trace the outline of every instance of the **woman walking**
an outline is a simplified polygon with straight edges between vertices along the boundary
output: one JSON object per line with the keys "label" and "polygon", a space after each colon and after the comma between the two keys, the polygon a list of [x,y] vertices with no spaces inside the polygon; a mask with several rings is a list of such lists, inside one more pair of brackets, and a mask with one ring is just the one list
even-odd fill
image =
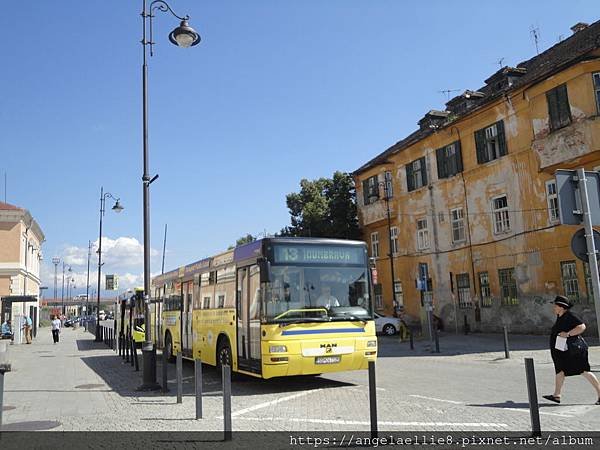
{"label": "woman walking", "polygon": [[[590,372],[587,347],[585,344],[581,345],[580,338],[573,339],[582,334],[586,328],[585,324],[576,316],[569,311],[572,305],[566,297],[562,296],[557,296],[554,301],[553,309],[557,317],[556,321],[551,331],[550,342],[551,355],[554,363],[556,376],[555,381],[555,389],[553,395],[544,395],[543,398],[556,403],[561,403],[561,390],[566,376],[583,375],[592,385],[596,391],[597,397],[596,405],[600,405],[600,383],[593,373]],[[563,351],[556,348],[556,344],[557,336],[567,339],[567,343],[568,347]]]}
{"label": "woman walking", "polygon": [[61,326],[61,322],[58,318],[58,316],[54,316],[54,317],[51,324],[52,328],[52,333],[54,344],[57,344],[59,341],[59,335]]}

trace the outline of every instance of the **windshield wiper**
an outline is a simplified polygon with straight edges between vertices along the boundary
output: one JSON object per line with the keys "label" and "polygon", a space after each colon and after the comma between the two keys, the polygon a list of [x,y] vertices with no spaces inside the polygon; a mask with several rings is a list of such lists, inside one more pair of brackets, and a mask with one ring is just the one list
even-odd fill
{"label": "windshield wiper", "polygon": [[360,321],[365,323],[367,322],[367,318],[362,317],[358,317],[354,315],[343,315],[345,316],[340,316],[332,317],[332,321]]}
{"label": "windshield wiper", "polygon": [[306,323],[314,323],[327,322],[332,321],[330,317],[315,318],[313,317],[314,318],[310,318],[280,319],[273,319],[274,321],[273,323],[285,324]]}

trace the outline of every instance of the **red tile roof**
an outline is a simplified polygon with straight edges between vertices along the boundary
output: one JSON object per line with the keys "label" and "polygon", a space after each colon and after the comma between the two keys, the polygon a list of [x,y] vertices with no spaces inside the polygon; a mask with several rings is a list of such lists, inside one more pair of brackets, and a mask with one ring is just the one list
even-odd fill
{"label": "red tile roof", "polygon": [[0,210],[21,210],[22,208],[6,203],[0,201]]}

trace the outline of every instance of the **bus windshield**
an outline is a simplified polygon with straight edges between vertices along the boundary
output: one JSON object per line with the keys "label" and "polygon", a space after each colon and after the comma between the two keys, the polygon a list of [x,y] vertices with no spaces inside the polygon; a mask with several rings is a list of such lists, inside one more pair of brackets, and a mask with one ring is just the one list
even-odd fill
{"label": "bus windshield", "polygon": [[347,267],[282,266],[277,265],[271,267],[271,282],[267,284],[264,309],[264,318],[268,322],[291,322],[353,320],[365,320],[371,318],[372,312],[369,294],[366,269],[362,267]]}

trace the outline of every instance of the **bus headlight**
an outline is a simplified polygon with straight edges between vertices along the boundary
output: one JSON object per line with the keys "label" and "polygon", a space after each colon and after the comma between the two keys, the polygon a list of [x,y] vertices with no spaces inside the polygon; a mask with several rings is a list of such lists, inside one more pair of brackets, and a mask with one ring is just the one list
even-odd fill
{"label": "bus headlight", "polygon": [[372,347],[377,347],[377,341],[375,340],[369,340],[371,341],[367,341],[367,348]]}
{"label": "bus headlight", "polygon": [[272,353],[283,353],[287,352],[287,347],[284,345],[273,345],[269,347],[269,352]]}

